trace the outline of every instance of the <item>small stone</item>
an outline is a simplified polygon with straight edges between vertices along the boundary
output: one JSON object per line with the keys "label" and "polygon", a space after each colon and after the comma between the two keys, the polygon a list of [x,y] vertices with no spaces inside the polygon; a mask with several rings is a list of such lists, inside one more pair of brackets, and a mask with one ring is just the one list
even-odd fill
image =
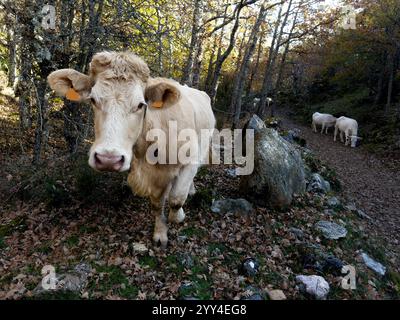
{"label": "small stone", "polygon": [[350,212],[356,212],[357,210],[357,208],[354,203],[351,203],[349,204],[344,207],[345,209],[346,210]]}
{"label": "small stone", "polygon": [[292,227],[288,230],[294,235],[295,235],[296,238],[300,240],[304,238],[304,232],[300,229]]}
{"label": "small stone", "polygon": [[331,216],[337,215],[336,214],[336,212],[332,209],[324,209],[324,215]]}
{"label": "small stone", "polygon": [[226,174],[230,177],[235,178],[237,177],[236,170],[236,169],[229,168],[225,170]]}
{"label": "small stone", "polygon": [[240,198],[238,199],[228,199],[218,200],[214,201],[211,207],[212,212],[220,214],[233,213],[242,215],[251,213],[253,211],[253,207],[251,203],[244,199]]}
{"label": "small stone", "polygon": [[272,250],[271,255],[273,258],[279,259],[282,259],[283,255],[283,254],[279,246],[275,245],[273,248],[273,252]]}
{"label": "small stone", "polygon": [[144,244],[140,243],[134,243],[133,242],[132,247],[135,252],[141,253],[145,253],[149,250],[148,249]]}
{"label": "small stone", "polygon": [[361,255],[362,258],[364,262],[367,266],[368,267],[378,274],[382,276],[384,276],[386,272],[386,267],[384,266],[380,263],[376,261],[366,254],[367,253],[362,252]]}
{"label": "small stone", "polygon": [[312,297],[318,300],[324,300],[326,299],[330,289],[328,282],[322,277],[321,276],[313,275],[309,276],[305,275],[298,275],[300,276],[296,276],[296,282],[301,284],[300,285],[299,287],[301,292],[309,294]]}
{"label": "small stone", "polygon": [[317,173],[313,173],[315,174],[312,174],[309,182],[308,181],[307,190],[308,192],[321,193],[327,193],[331,191],[331,188],[329,182],[325,181],[322,176]]}
{"label": "small stone", "polygon": [[323,264],[323,268],[324,272],[329,273],[335,274],[336,275],[340,275],[341,273],[342,267],[343,269],[344,264],[341,260],[331,255],[329,255],[325,257],[325,260]]}
{"label": "small stone", "polygon": [[273,300],[285,300],[287,299],[285,295],[282,290],[271,290],[267,292],[270,299]]}
{"label": "small stone", "polygon": [[333,222],[327,221],[318,221],[315,226],[317,230],[321,231],[323,235],[325,238],[335,240],[341,238],[346,237],[347,233],[347,231],[344,227],[337,224]]}
{"label": "small stone", "polygon": [[327,201],[327,205],[331,208],[338,208],[341,204],[337,197],[330,197]]}
{"label": "small stone", "polygon": [[356,212],[357,216],[363,219],[372,220],[372,218],[363,211],[359,209],[357,209]]}
{"label": "small stone", "polygon": [[180,262],[182,266],[189,269],[193,267],[194,265],[194,261],[191,255],[187,253],[183,253],[183,254],[178,255],[179,262]]}
{"label": "small stone", "polygon": [[246,276],[253,277],[258,273],[259,269],[259,265],[257,261],[255,259],[251,258],[246,258],[242,263],[240,269],[241,274],[245,275]]}
{"label": "small stone", "polygon": [[260,290],[252,286],[247,286],[249,287],[246,287],[245,291],[241,299],[242,300],[264,300],[263,296],[261,295]]}

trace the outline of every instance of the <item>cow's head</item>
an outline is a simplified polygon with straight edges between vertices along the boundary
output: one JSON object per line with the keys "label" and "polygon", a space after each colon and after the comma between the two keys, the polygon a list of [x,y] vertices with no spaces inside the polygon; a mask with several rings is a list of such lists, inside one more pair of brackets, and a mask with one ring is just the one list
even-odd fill
{"label": "cow's head", "polygon": [[354,135],[353,135],[349,137],[351,143],[351,147],[353,148],[357,146],[359,141],[363,139],[362,138]]}
{"label": "cow's head", "polygon": [[90,101],[94,111],[95,140],[90,150],[89,157],[89,165],[95,169],[105,171],[124,171],[129,169],[133,153],[133,147],[142,132],[148,102],[153,103],[156,107],[165,100],[169,99],[174,89],[169,88],[164,82],[148,88],[150,70],[144,61],[132,53],[101,52],[95,55],[91,62],[89,76],[72,69],[62,69],[49,74],[48,81],[51,87],[59,94],[76,101]]}

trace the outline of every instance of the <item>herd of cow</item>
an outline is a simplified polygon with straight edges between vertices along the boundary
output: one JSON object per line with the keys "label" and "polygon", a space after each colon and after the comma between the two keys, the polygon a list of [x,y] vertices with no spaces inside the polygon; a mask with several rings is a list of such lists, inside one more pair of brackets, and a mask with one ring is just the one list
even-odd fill
{"label": "herd of cow", "polygon": [[357,136],[358,132],[358,124],[356,120],[343,116],[337,118],[330,114],[315,112],[312,116],[312,128],[314,132],[317,132],[317,125],[321,126],[321,135],[325,130],[325,134],[328,134],[328,130],[331,126],[335,128],[334,133],[334,141],[336,141],[337,135],[339,131],[341,142],[344,143],[347,147],[350,143],[351,147],[356,147],[358,140],[361,140],[361,138]]}

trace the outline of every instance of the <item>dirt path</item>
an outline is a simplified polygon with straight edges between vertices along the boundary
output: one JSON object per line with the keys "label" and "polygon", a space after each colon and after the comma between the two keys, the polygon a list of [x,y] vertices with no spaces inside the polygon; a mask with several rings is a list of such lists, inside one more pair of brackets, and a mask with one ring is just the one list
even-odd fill
{"label": "dirt path", "polygon": [[289,129],[297,128],[301,130],[301,135],[307,142],[307,147],[314,151],[317,156],[335,169],[343,186],[343,196],[354,203],[372,218],[372,222],[366,224],[366,230],[369,235],[375,234],[383,238],[387,244],[393,256],[399,263],[400,249],[400,166],[393,161],[380,159],[365,150],[362,146],[355,148],[345,147],[342,143],[333,141],[333,131],[331,128],[328,135],[312,132],[311,128],[295,123],[289,118],[285,112],[281,112],[279,115],[282,119],[284,128]]}

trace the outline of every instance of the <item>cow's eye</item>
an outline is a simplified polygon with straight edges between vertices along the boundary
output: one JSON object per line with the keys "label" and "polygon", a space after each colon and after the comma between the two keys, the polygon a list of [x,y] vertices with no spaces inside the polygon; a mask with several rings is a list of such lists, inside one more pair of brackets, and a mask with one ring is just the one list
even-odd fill
{"label": "cow's eye", "polygon": [[96,105],[96,101],[92,96],[90,99],[92,104],[95,105]]}
{"label": "cow's eye", "polygon": [[139,103],[138,108],[138,110],[142,109],[142,108],[147,106],[147,104],[142,102],[143,103]]}

